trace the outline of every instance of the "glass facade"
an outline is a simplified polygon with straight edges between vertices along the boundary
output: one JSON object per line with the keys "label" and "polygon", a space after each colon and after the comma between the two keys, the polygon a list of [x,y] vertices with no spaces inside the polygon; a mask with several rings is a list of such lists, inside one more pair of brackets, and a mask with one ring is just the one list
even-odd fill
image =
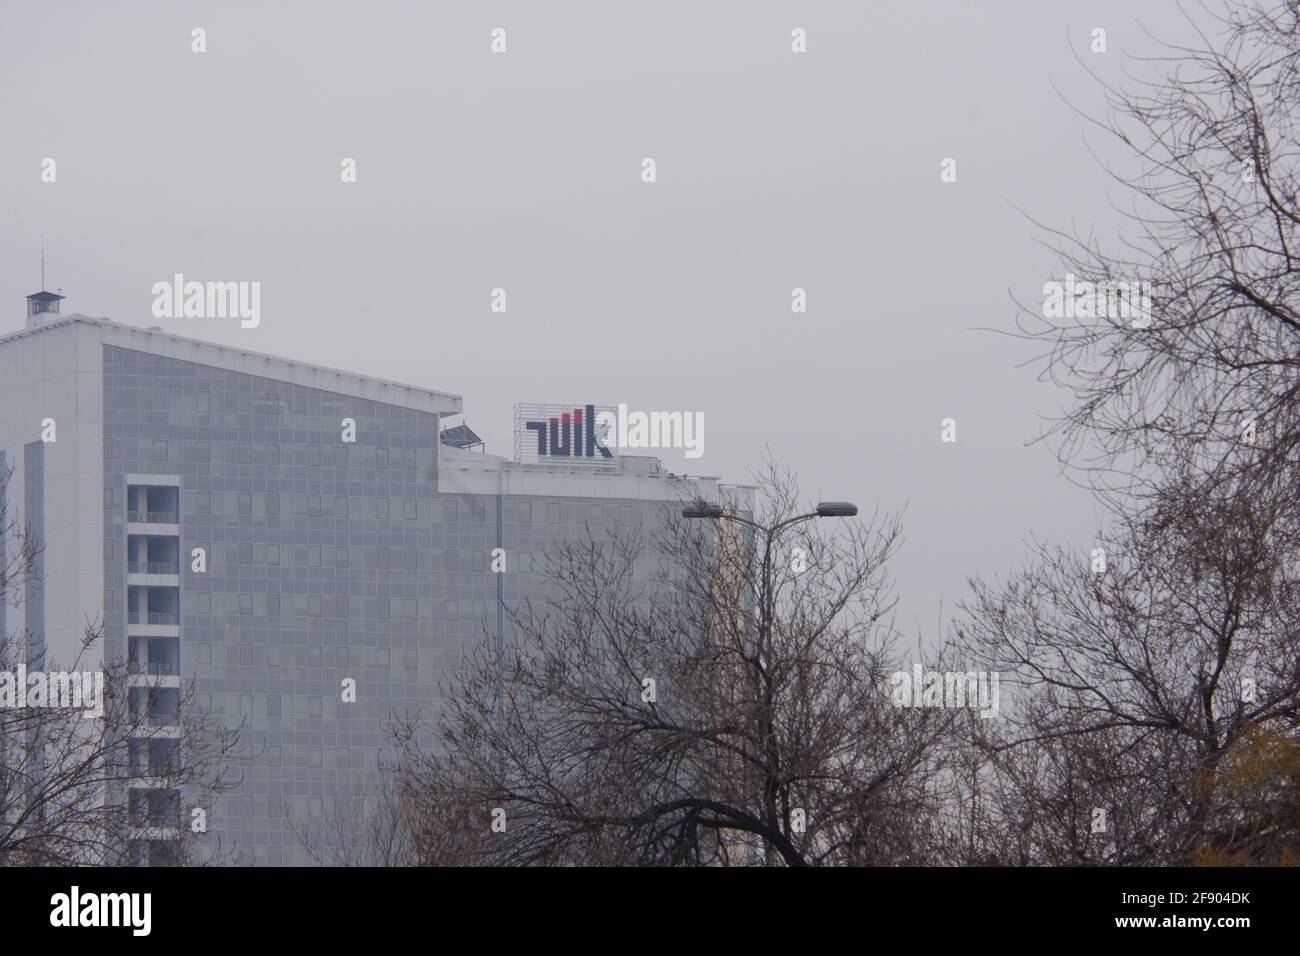
{"label": "glass facade", "polygon": [[[186,687],[193,680],[197,707],[240,729],[246,758],[236,770],[243,783],[208,816],[208,831],[253,864],[310,864],[298,834],[308,830],[323,844],[335,839],[327,822],[337,799],[353,803],[379,781],[392,714],[437,714],[441,680],[477,642],[496,639],[503,601],[544,600],[544,554],[558,543],[607,528],[628,530],[658,521],[660,502],[582,498],[438,494],[438,415],[105,344],[104,349],[104,488],[106,654],[154,674],[178,672]],[[506,574],[492,573],[492,551],[506,551]],[[356,703],[343,701],[344,680],[355,680]],[[355,442],[344,442],[345,418],[355,421]]]}

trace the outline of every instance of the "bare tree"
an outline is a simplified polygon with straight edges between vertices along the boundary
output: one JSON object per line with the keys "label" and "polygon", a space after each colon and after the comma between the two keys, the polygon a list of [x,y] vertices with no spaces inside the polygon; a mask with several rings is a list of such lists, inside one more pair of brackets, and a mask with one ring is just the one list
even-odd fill
{"label": "bare tree", "polygon": [[1227,819],[1249,819],[1252,811],[1229,800],[1233,788],[1219,781],[1223,764],[1237,762],[1244,741],[1264,735],[1294,742],[1300,721],[1300,536],[1291,510],[1274,498],[1222,500],[1175,485],[1149,513],[1122,522],[1123,534],[1090,554],[1040,546],[1031,564],[1002,585],[976,580],[958,636],[966,651],[1019,689],[1004,720],[980,729],[993,772],[981,851],[1018,863],[1187,863]]}
{"label": "bare tree", "polygon": [[[1114,244],[1049,229],[1079,301],[1064,309],[1022,310],[1020,330],[1045,346],[1044,374],[1076,399],[1049,433],[1064,465],[1085,475],[1107,512],[1103,570],[1092,555],[1037,544],[1028,566],[1003,583],[976,580],[958,636],[966,651],[1008,675],[1016,690],[1008,720],[970,729],[986,761],[966,782],[968,859],[1021,863],[1174,863],[1263,856],[1251,839],[1289,839],[1257,789],[1239,785],[1243,767],[1273,767],[1267,788],[1285,785],[1284,761],[1259,756],[1290,753],[1297,736],[1300,545],[1300,317],[1295,253],[1300,210],[1300,169],[1295,106],[1300,88],[1300,3],[1203,8],[1188,21],[1199,40],[1135,60],[1127,90],[1103,83],[1108,115],[1092,122],[1118,149],[1107,168],[1128,199],[1122,210],[1132,228]],[[1135,286],[1150,296],[1149,310],[1133,307]]]}
{"label": "bare tree", "polygon": [[[949,712],[895,709],[886,682],[896,663],[886,562],[900,542],[897,519],[837,520],[831,533],[797,509],[798,492],[790,477],[771,468],[760,478],[762,513],[756,517],[696,503],[692,519],[673,511],[661,532],[590,535],[547,556],[552,596],[539,607],[527,602],[511,615],[517,636],[500,651],[488,641],[470,658],[455,681],[433,751],[420,747],[418,734],[405,735],[404,785],[428,805],[451,793],[471,815],[473,859],[483,863],[810,864],[927,862],[930,821],[939,803],[937,753],[953,718]],[[636,571],[657,566],[652,585]]]}
{"label": "bare tree", "polygon": [[1071,310],[1074,315],[1044,318],[1045,309],[1024,309],[1019,323],[1025,334],[1047,346],[1045,374],[1078,398],[1052,431],[1064,461],[1089,469],[1099,489],[1133,491],[1159,479],[1170,461],[1178,471],[1190,466],[1207,487],[1226,483],[1256,494],[1274,484],[1295,499],[1300,427],[1300,247],[1300,112],[1300,2],[1288,0],[1268,6],[1234,4],[1187,18],[1201,41],[1192,46],[1164,44],[1160,56],[1133,59],[1130,88],[1121,89],[1100,80],[1109,107],[1103,119],[1084,116],[1117,150],[1107,168],[1127,199],[1119,209],[1132,228],[1108,248],[1092,236],[1048,230],[1066,272],[1098,293],[1115,292],[1117,283],[1146,283],[1151,296],[1150,314],[1140,318],[1096,304]]}

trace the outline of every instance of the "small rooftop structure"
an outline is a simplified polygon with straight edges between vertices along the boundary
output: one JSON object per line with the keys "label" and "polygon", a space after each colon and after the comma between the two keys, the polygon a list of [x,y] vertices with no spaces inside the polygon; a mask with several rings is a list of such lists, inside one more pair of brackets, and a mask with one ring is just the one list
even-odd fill
{"label": "small rooftop structure", "polygon": [[66,297],[47,291],[43,290],[27,296],[26,319],[26,328],[32,328],[50,320],[49,316],[57,319],[60,313],[60,302]]}

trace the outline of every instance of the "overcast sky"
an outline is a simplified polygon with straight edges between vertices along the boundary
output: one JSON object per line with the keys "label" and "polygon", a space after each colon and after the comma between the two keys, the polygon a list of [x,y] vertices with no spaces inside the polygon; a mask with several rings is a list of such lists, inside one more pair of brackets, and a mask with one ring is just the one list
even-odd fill
{"label": "overcast sky", "polygon": [[[1153,50],[1141,27],[1166,37],[1183,31],[1173,3],[1112,3],[666,2],[58,3],[0,0],[0,305],[0,333],[22,328],[22,297],[39,287],[39,234],[46,233],[48,282],[75,311],[457,393],[490,452],[511,455],[514,402],[578,402],[704,413],[705,456],[663,455],[670,469],[744,482],[765,447],[798,473],[807,494],[906,511],[906,544],[896,564],[902,627],[934,633],[941,594],[950,610],[972,572],[994,575],[1021,562],[1028,535],[1088,546],[1098,519],[1089,498],[1065,483],[1048,448],[1025,445],[1068,397],[1017,365],[1032,354],[1023,343],[975,329],[1013,327],[1013,292],[1032,302],[1057,269],[1016,206],[1052,224],[1114,234],[1113,191],[1088,148],[1083,124],[1054,89],[1095,110],[1100,94],[1073,54],[1105,77],[1119,78],[1124,55]],[[153,319],[151,285],[181,272],[187,279],[262,282],[260,327],[219,319]],[[957,444],[940,443],[940,421],[957,419]],[[1107,53],[1089,51],[1093,27],[1107,30]],[[489,311],[494,287],[507,289],[507,313]],[[807,314],[790,312],[793,288],[807,290]],[[340,182],[343,158],[356,158],[357,183]],[[507,53],[492,54],[490,31],[505,28]],[[957,160],[957,183],[940,182],[944,158]],[[640,182],[644,157],[656,160],[657,183]],[[41,161],[56,159],[57,182],[41,183]],[[792,29],[806,30],[807,53],[791,52]],[[191,52],[193,28],[206,30],[207,53]]]}

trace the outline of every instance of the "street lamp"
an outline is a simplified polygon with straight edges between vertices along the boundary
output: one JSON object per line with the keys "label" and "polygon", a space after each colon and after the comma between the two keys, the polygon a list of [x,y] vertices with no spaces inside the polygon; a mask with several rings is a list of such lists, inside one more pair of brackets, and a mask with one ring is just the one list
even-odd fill
{"label": "street lamp", "polygon": [[853,517],[858,514],[858,507],[851,502],[839,501],[820,502],[813,512],[793,517],[768,528],[733,513],[727,513],[721,505],[703,502],[698,502],[684,508],[682,514],[685,519],[719,519],[726,518],[747,524],[769,536],[795,523],[814,518]]}
{"label": "street lamp", "polygon": [[[682,509],[682,516],[688,519],[699,518],[717,520],[726,519],[747,525],[763,536],[763,553],[756,597],[758,616],[756,641],[752,645],[746,637],[744,656],[746,662],[759,662],[768,653],[776,610],[773,577],[773,546],[778,535],[793,525],[815,518],[855,517],[858,512],[857,506],[851,502],[831,501],[819,503],[813,512],[788,518],[767,528],[750,519],[724,510],[721,505],[698,501]],[[768,790],[764,814],[774,822],[779,814]],[[763,734],[765,738],[775,736],[771,713],[765,712],[763,718]],[[769,865],[774,861],[775,851],[769,842],[766,851],[766,860]],[[743,771],[747,780],[752,768],[747,767]]]}

